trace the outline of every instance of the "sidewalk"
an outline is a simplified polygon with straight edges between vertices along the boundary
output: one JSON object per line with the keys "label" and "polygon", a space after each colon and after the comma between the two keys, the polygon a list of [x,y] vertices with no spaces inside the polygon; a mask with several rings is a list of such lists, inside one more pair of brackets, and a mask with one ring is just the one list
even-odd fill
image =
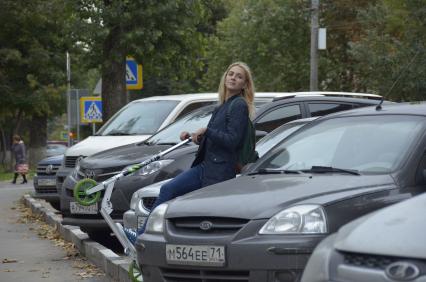
{"label": "sidewalk", "polygon": [[29,207],[33,214],[40,215],[43,220],[49,225],[55,228],[59,233],[62,238],[66,241],[72,242],[78,250],[81,255],[86,257],[94,264],[101,269],[113,280],[123,282],[129,282],[131,281],[128,275],[128,270],[131,260],[127,257],[118,255],[109,249],[98,243],[90,239],[87,234],[83,232],[76,226],[62,225],[61,222],[62,218],[61,215],[55,214],[55,210],[50,206],[50,204],[42,200],[32,198],[29,193],[33,190],[32,181],[26,184],[16,184],[16,186],[11,187],[12,184],[5,182],[0,182],[0,191],[4,189],[18,189],[27,193],[23,196],[25,206]]}

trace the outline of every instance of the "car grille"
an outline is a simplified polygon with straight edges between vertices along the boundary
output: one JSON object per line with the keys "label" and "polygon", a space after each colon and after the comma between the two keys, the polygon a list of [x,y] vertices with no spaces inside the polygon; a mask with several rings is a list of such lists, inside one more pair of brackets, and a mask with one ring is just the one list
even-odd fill
{"label": "car grille", "polygon": [[124,166],[119,166],[121,167],[115,167],[99,169],[95,169],[85,168],[81,167],[79,172],[76,177],[76,181],[86,178],[90,178],[98,182],[99,183],[104,181],[112,177],[121,172],[124,168]]}
{"label": "car grille", "polygon": [[157,198],[158,197],[146,197],[142,199],[143,205],[147,210],[151,211],[154,204]]}
{"label": "car grille", "polygon": [[249,271],[235,271],[213,270],[204,270],[184,269],[162,268],[161,271],[164,281],[169,282],[215,282],[238,281],[249,281]]}
{"label": "car grille", "polygon": [[65,159],[65,167],[72,168],[74,168],[76,164],[76,162],[79,157],[80,156],[67,156]]}
{"label": "car grille", "polygon": [[49,168],[47,167],[51,164],[39,164],[37,167],[37,175],[55,175],[58,170],[60,166],[59,164],[51,165],[51,167]]}
{"label": "car grille", "polygon": [[50,188],[42,187],[44,188],[37,187],[39,188],[35,188],[35,191],[40,194],[46,194],[53,193],[57,193],[57,191],[56,187],[48,187]]}
{"label": "car grille", "polygon": [[[209,233],[207,234],[227,235],[235,233],[248,223],[249,220],[236,218],[212,217],[187,217],[183,218],[175,218],[169,219],[169,221],[177,232],[204,234]],[[208,229],[201,229],[201,225],[207,222],[211,225]]]}
{"label": "car grille", "polygon": [[399,261],[410,261],[414,263],[419,266],[422,271],[426,271],[426,260],[421,260],[411,259],[400,257],[385,256],[375,255],[363,254],[347,252],[341,252],[343,255],[345,264],[353,266],[360,267],[370,268],[384,270],[388,266],[393,263]]}

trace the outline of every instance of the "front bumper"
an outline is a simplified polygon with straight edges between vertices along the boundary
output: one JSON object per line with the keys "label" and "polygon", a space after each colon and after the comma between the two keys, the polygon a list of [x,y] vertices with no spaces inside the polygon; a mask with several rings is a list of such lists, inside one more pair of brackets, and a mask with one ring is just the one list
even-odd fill
{"label": "front bumper", "polygon": [[[187,281],[193,279],[200,279],[195,281],[238,281],[259,282],[263,281],[280,282],[299,281],[303,270],[315,246],[323,239],[325,235],[288,235],[284,236],[274,235],[258,235],[257,232],[267,220],[253,220],[235,234],[228,236],[204,234],[204,236],[176,233],[168,228],[169,224],[167,224],[165,237],[162,235],[144,234],[138,237],[136,244],[138,262],[141,268],[145,282],[158,281]],[[212,245],[225,247],[225,265],[220,267],[170,264],[166,261],[166,244],[191,245]]]}
{"label": "front bumper", "polygon": [[56,187],[59,197],[61,197],[62,187],[63,184],[67,176],[74,170],[73,168],[61,167],[60,168],[56,174]]}
{"label": "front bumper", "polygon": [[[75,225],[84,228],[108,228],[107,224],[102,217],[100,213],[101,201],[98,202],[98,214],[72,214],[70,210],[71,202],[76,202],[73,196],[73,191],[77,181],[70,173],[65,179],[62,185],[60,198],[61,212],[63,216],[63,224]],[[117,222],[123,222],[123,215],[125,211],[129,210],[130,206],[130,200],[133,192],[151,183],[152,179],[151,178],[147,179],[140,177],[136,177],[128,176],[117,181],[111,196],[111,202],[114,209],[110,215]],[[104,194],[104,191],[102,191],[102,198]]]}
{"label": "front bumper", "polygon": [[37,175],[33,177],[34,188],[35,190],[34,197],[46,200],[50,203],[59,203],[59,196],[56,185],[56,175]]}

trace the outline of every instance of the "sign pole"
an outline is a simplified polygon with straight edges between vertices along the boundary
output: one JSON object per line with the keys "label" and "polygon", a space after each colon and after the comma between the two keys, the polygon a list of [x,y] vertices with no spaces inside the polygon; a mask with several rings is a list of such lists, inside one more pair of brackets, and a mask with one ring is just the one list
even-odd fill
{"label": "sign pole", "polygon": [[[79,100],[80,98],[79,91],[80,90],[76,89],[76,104],[75,102],[76,107],[77,117],[80,117],[80,109]],[[76,119],[77,123],[76,125],[77,127],[77,141],[80,141],[80,119],[78,118]]]}
{"label": "sign pole", "polygon": [[68,125],[67,132],[68,134],[67,138],[68,146],[71,146],[71,138],[70,134],[71,130],[71,89],[70,83],[71,79],[70,61],[70,57],[68,51],[66,53],[66,62],[67,82],[67,127]]}

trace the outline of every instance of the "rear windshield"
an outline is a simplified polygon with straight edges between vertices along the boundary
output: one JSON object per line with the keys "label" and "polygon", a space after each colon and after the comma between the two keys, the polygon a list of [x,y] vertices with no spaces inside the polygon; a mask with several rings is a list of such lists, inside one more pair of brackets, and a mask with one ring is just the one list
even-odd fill
{"label": "rear windshield", "polygon": [[180,101],[166,100],[153,100],[151,101],[143,101],[130,104],[124,108],[110,119],[98,132],[97,135],[105,136],[108,135],[150,135],[156,132],[167,117]]}
{"label": "rear windshield", "polygon": [[391,172],[397,168],[410,150],[414,141],[415,143],[424,131],[426,119],[418,116],[383,115],[385,116],[370,116],[337,118],[326,120],[305,129],[287,139],[265,156],[260,168],[268,168],[290,170],[308,170],[315,166],[323,166],[354,170],[369,174],[379,174]]}

